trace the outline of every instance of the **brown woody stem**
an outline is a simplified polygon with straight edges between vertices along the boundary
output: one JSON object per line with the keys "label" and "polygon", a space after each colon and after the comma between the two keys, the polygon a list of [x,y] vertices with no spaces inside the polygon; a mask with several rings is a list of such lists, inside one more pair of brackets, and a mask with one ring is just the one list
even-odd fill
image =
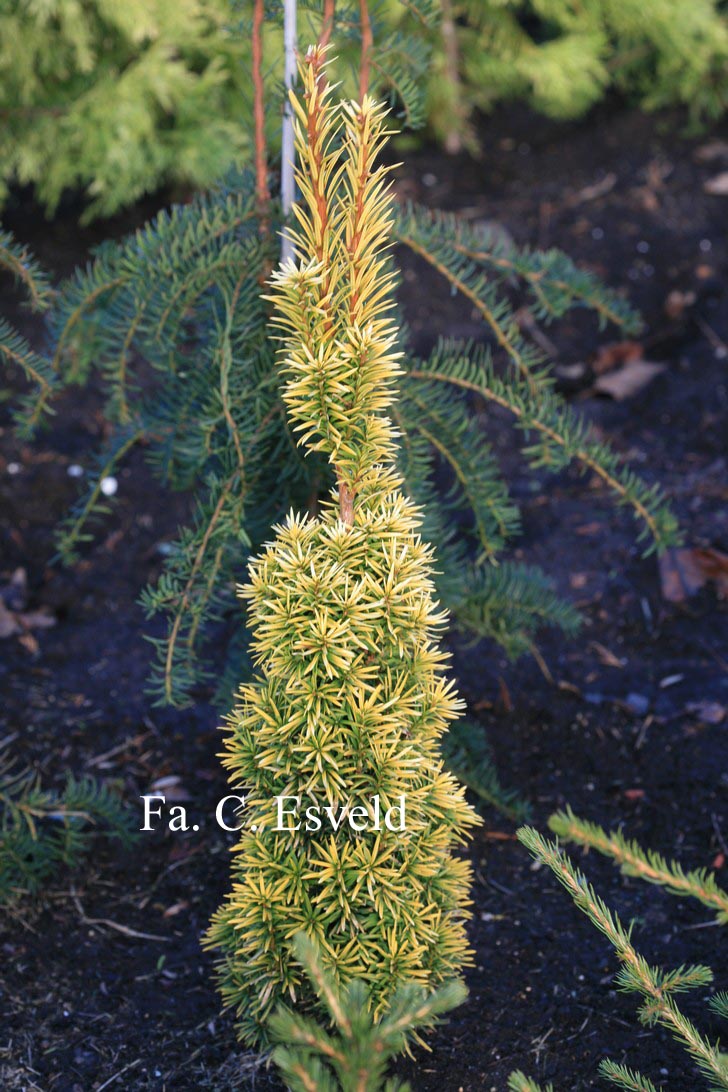
{"label": "brown woody stem", "polygon": [[367,0],[360,0],[361,46],[361,58],[359,78],[359,97],[360,103],[368,92],[370,79],[370,54],[373,43],[373,36]]}
{"label": "brown woody stem", "polygon": [[318,41],[318,45],[320,49],[324,48],[329,43],[333,29],[335,14],[335,0],[324,0],[321,32]]}
{"label": "brown woody stem", "polygon": [[263,54],[262,45],[262,30],[264,18],[264,0],[255,0],[253,19],[252,40],[252,73],[254,96],[254,124],[256,195],[259,214],[261,218],[260,227],[262,234],[267,231],[266,213],[270,198],[267,173],[267,157],[265,132],[264,87],[262,71]]}
{"label": "brown woody stem", "polygon": [[339,511],[341,520],[349,526],[353,526],[354,522],[354,504],[355,492],[345,483],[339,477],[338,482],[339,504]]}

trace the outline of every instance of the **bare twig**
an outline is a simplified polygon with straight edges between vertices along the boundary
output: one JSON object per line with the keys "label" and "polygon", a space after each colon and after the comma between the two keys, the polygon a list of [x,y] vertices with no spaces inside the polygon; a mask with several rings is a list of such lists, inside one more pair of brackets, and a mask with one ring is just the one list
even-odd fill
{"label": "bare twig", "polygon": [[169,942],[171,938],[155,934],[138,931],[132,928],[105,918],[91,918],[87,916],[78,896],[73,887],[71,890],[71,897],[78,912],[81,920],[83,924],[101,926],[115,930],[125,936],[132,938],[151,940],[158,942]]}
{"label": "bare twig", "polygon": [[267,209],[270,199],[267,174],[267,159],[265,129],[264,88],[262,69],[263,62],[262,39],[262,31],[264,16],[264,0],[255,0],[254,6],[252,36],[252,73],[254,97],[254,121],[256,196],[260,221],[260,233],[267,233]]}
{"label": "bare twig", "polygon": [[102,1092],[118,1079],[120,1077],[134,1068],[141,1064],[141,1059],[136,1059],[125,1066],[102,1084],[95,1092]]}
{"label": "bare twig", "polygon": [[326,47],[330,40],[333,29],[335,16],[335,0],[324,0],[322,26],[318,41],[318,46],[322,49]]}
{"label": "bare twig", "polygon": [[373,36],[367,0],[360,0],[361,46],[361,57],[359,77],[359,100],[363,100],[369,89],[371,63],[370,58],[371,49],[373,44]]}

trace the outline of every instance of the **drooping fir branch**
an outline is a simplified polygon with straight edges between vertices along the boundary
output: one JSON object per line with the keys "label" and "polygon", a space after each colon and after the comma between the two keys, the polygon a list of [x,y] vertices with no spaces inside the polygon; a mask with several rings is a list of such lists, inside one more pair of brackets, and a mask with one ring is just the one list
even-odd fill
{"label": "drooping fir branch", "polygon": [[491,748],[481,726],[464,719],[454,723],[442,741],[442,752],[449,770],[478,797],[480,802],[497,810],[515,822],[527,822],[531,815],[531,805],[514,790],[506,788],[502,785],[495,766]]}
{"label": "drooping fir branch", "polygon": [[408,374],[414,379],[446,383],[476,393],[508,410],[516,418],[518,426],[532,441],[523,449],[533,467],[559,471],[573,460],[600,477],[616,496],[619,503],[632,508],[635,516],[642,524],[638,540],[649,539],[644,553],[665,549],[677,540],[677,523],[658,486],[647,486],[637,475],[621,466],[619,456],[604,444],[589,438],[586,425],[539,375],[537,394],[533,389],[533,372],[525,380],[497,374],[487,350],[458,343],[441,342],[428,361],[409,365]]}
{"label": "drooping fir branch", "polygon": [[583,306],[598,316],[600,327],[610,323],[622,328],[626,334],[636,334],[642,325],[639,315],[621,295],[605,286],[592,274],[576,266],[566,254],[558,250],[539,251],[517,246],[507,241],[501,232],[486,226],[475,228],[455,214],[407,203],[400,210],[395,229],[405,246],[415,241],[438,261],[443,274],[457,286],[458,282],[477,283],[477,272],[486,277],[483,283],[521,281],[528,288],[536,319],[548,321],[562,316],[573,306]]}
{"label": "drooping fir branch", "polygon": [[27,247],[17,242],[10,232],[0,230],[0,268],[7,272],[22,286],[31,310],[40,313],[46,311],[52,303],[54,294],[49,278]]}
{"label": "drooping fir branch", "polygon": [[239,526],[238,549],[251,547],[244,533],[244,510],[246,495],[240,469],[235,467],[229,476],[207,482],[209,494],[201,503],[190,527],[185,529],[169,558],[163,574],[155,588],[146,590],[141,599],[148,616],[164,612],[169,616],[170,628],[165,639],[152,639],[164,666],[154,692],[166,704],[183,705],[189,690],[209,676],[197,661],[197,640],[200,627],[219,620],[231,597],[220,594],[220,573],[231,550],[229,525]]}
{"label": "drooping fir branch", "polygon": [[90,527],[91,521],[102,517],[110,511],[103,490],[104,482],[111,476],[127,454],[143,438],[143,431],[138,422],[134,422],[116,431],[87,471],[89,483],[86,493],[82,494],[67,516],[56,529],[55,541],[59,557],[67,564],[72,564],[79,559],[79,547],[93,539]]}
{"label": "drooping fir branch", "polygon": [[711,1089],[728,1090],[728,1055],[703,1036],[678,1006],[673,995],[677,992],[712,982],[712,972],[705,966],[680,967],[669,973],[649,964],[636,949],[631,938],[631,930],[624,927],[616,914],[610,910],[556,842],[547,841],[534,828],[524,827],[517,832],[518,838],[538,861],[548,866],[571,896],[575,904],[610,942],[621,964],[617,982],[622,990],[639,994],[644,999],[638,1015],[646,1025],[659,1024],[667,1029],[686,1049],[704,1076],[709,1080]]}
{"label": "drooping fir branch", "polygon": [[292,1092],[409,1092],[409,1084],[393,1079],[385,1080],[388,1063],[422,1032],[431,1029],[443,1015],[462,1003],[468,993],[458,980],[448,983],[429,993],[414,985],[402,986],[394,995],[387,1014],[374,1019],[367,985],[358,978],[343,989],[326,967],[318,945],[301,932],[293,940],[295,954],[318,997],[324,1004],[331,1027],[324,1026],[281,1005],[270,1021],[271,1036],[276,1045],[272,1058]]}
{"label": "drooping fir branch", "polygon": [[409,382],[406,373],[402,382],[403,396],[394,408],[394,415],[403,436],[402,444],[409,444],[421,437],[428,452],[433,450],[452,471],[453,481],[442,501],[446,511],[471,511],[474,525],[474,536],[478,545],[477,563],[496,560],[508,541],[520,531],[520,512],[511,499],[485,431],[473,426],[473,421],[463,414],[462,397],[456,390],[423,381]]}
{"label": "drooping fir branch", "polygon": [[[45,355],[33,350],[28,341],[4,320],[0,318],[0,358],[7,366],[19,368],[31,385],[32,393],[20,399],[15,408],[15,419],[21,426],[21,434],[28,437],[45,413],[53,413],[48,404],[57,380],[54,370]],[[0,231],[0,268],[10,274],[23,291],[26,303],[36,313],[46,312],[52,305],[55,295],[47,275],[26,247],[16,241],[10,232]]]}
{"label": "drooping fir branch", "polygon": [[495,340],[520,379],[528,386],[529,392],[533,398],[548,386],[548,375],[543,366],[543,355],[523,338],[514,313],[506,297],[497,295],[496,288],[474,262],[463,258],[456,250],[452,241],[441,235],[434,239],[417,230],[418,222],[413,218],[400,226],[397,235],[399,241],[435,270],[478,311]]}
{"label": "drooping fir branch", "polygon": [[728,924],[728,894],[718,886],[714,874],[704,869],[686,871],[676,862],[666,860],[663,855],[651,850],[644,851],[636,841],[627,839],[620,831],[607,832],[598,824],[579,818],[567,807],[566,811],[558,812],[549,818],[549,828],[562,840],[587,848],[592,848],[613,860],[619,865],[623,874],[639,878],[662,887],[673,895],[694,898],[717,913],[717,923]]}

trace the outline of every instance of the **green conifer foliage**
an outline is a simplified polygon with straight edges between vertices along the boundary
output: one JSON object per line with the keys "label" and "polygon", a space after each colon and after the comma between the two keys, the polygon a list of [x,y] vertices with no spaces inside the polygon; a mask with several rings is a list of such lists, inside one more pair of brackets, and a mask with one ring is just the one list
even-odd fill
{"label": "green conifer foliage", "polygon": [[[409,980],[430,989],[456,976],[468,957],[465,930],[470,865],[452,853],[476,819],[455,779],[444,770],[438,742],[463,705],[443,673],[447,658],[436,642],[445,618],[434,598],[431,549],[420,537],[421,513],[403,493],[395,464],[395,432],[385,412],[394,399],[396,329],[390,317],[392,278],[386,261],[392,223],[386,169],[373,163],[386,139],[385,111],[366,95],[360,104],[335,105],[325,74],[323,50],[311,49],[302,63],[303,101],[295,100],[301,203],[297,206],[296,261],[285,264],[272,278],[277,323],[284,333],[285,403],[300,444],[329,457],[338,485],[318,518],[291,515],[252,565],[243,596],[248,601],[256,677],[239,691],[238,704],[229,718],[224,762],[234,785],[246,785],[245,825],[233,862],[233,889],[214,918],[206,942],[220,953],[220,982],[225,1002],[237,1010],[241,1037],[249,1043],[267,1042],[265,1021],[280,1000],[321,1008],[295,957],[291,939],[302,930],[320,945],[323,964],[343,985],[357,977],[368,986],[374,1015],[384,1012],[397,987]],[[307,830],[306,808],[321,808],[322,830]],[[405,811],[390,814],[390,830],[383,814],[403,802]],[[336,831],[323,809],[343,820]]]}
{"label": "green conifer foliage", "polygon": [[[728,1054],[721,1050],[719,1041],[713,1041],[702,1034],[678,1003],[677,995],[712,984],[713,974],[709,967],[701,964],[682,965],[670,971],[651,964],[634,945],[632,925],[625,927],[618,916],[600,898],[584,874],[576,868],[557,840],[551,843],[532,827],[521,827],[516,836],[539,863],[548,867],[570,895],[575,905],[610,942],[621,965],[615,982],[622,992],[638,994],[642,1000],[638,1015],[641,1023],[648,1027],[660,1026],[668,1030],[674,1039],[684,1047],[713,1092],[728,1092]],[[605,1059],[599,1066],[600,1074],[614,1084],[631,1092],[657,1092],[654,1085],[646,1076],[626,1066]],[[710,1006],[719,1017],[728,1018],[728,1006],[725,995],[718,994],[711,999]],[[596,829],[569,822],[569,838],[589,833],[590,838]],[[669,872],[676,881],[687,879],[676,865],[666,866],[660,861],[660,867]],[[515,1092],[538,1086],[516,1083],[511,1086]],[[564,816],[559,814],[554,825],[564,827]],[[645,875],[649,882],[658,882],[652,877]],[[694,895],[704,901],[697,891],[691,891]],[[511,1078],[522,1078],[523,1074],[514,1074]],[[595,848],[602,849],[595,838]]]}
{"label": "green conifer foliage", "polygon": [[278,1044],[271,1056],[291,1092],[412,1092],[410,1084],[394,1078],[385,1079],[389,1059],[402,1051],[414,1037],[437,1023],[438,1018],[464,1001],[467,991],[460,981],[451,981],[430,992],[410,983],[398,988],[386,1013],[377,1021],[370,1010],[367,989],[360,980],[352,980],[344,990],[322,966],[319,949],[305,934],[299,933],[292,941],[296,957],[325,1008],[331,1028],[281,1005],[270,1019],[270,1035]]}
{"label": "green conifer foliage", "polygon": [[[438,0],[442,15],[439,31],[424,34],[435,45],[428,86],[427,114],[434,132],[453,151],[464,145],[477,148],[477,136],[471,122],[474,109],[489,110],[499,101],[521,99],[540,112],[558,119],[582,116],[612,88],[646,110],[684,105],[694,123],[722,116],[728,106],[728,25],[722,0],[590,0],[586,4],[555,0]],[[393,23],[399,14],[391,11]]]}
{"label": "green conifer foliage", "polygon": [[[52,214],[65,191],[84,191],[88,200],[84,220],[110,215],[164,184],[207,188],[251,151],[253,102],[251,74],[252,0],[42,0],[4,0],[0,14],[0,207],[13,183],[32,184],[39,202]],[[370,23],[379,42],[372,79],[398,106],[410,126],[424,124],[424,88],[417,86],[426,69],[430,46],[422,30],[437,23],[435,0],[394,0],[406,20],[399,29],[391,26],[392,0],[371,0]],[[283,73],[282,2],[265,0],[266,27],[262,77],[278,106]],[[341,74],[354,86],[351,61],[359,52],[360,14],[350,5],[341,5],[336,22],[336,40],[342,45]],[[323,20],[322,0],[298,0],[303,31],[317,37]],[[275,147],[280,135],[280,111],[271,108],[267,116],[267,138]]]}

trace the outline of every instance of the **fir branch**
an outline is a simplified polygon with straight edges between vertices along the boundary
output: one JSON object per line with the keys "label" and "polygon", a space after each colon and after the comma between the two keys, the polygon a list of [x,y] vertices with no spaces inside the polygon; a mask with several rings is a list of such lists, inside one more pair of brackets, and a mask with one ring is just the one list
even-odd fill
{"label": "fir branch", "polygon": [[465,568],[461,586],[448,592],[448,602],[454,613],[454,625],[467,636],[486,636],[496,640],[512,659],[532,649],[533,636],[541,629],[548,626],[557,626],[568,636],[575,634],[580,627],[580,616],[572,604],[557,595],[552,582],[538,569],[513,562],[501,562],[497,565],[471,566]]}
{"label": "fir branch", "polygon": [[33,392],[20,399],[14,409],[14,420],[21,436],[29,437],[43,415],[51,416],[54,412],[49,403],[56,381],[56,377],[46,358],[34,351],[27,340],[4,320],[0,318],[0,358],[7,364],[17,366],[23,374],[34,386]]}
{"label": "fir branch", "polygon": [[48,276],[30,252],[27,246],[18,243],[10,232],[0,230],[0,269],[4,269],[22,286],[31,309],[36,312],[45,312],[51,305],[54,297],[54,293]]}
{"label": "fir branch", "polygon": [[493,560],[511,537],[518,533],[520,527],[519,512],[511,500],[484,433],[473,426],[472,421],[462,413],[462,404],[456,393],[436,384],[406,382],[402,386],[402,395],[395,409],[394,415],[403,433],[409,436],[420,434],[453,470],[455,481],[445,500],[446,507],[471,512],[475,522],[475,529],[480,551],[478,561]]}
{"label": "fir branch", "polygon": [[412,218],[405,225],[399,224],[396,238],[436,270],[453,288],[467,299],[480,314],[492,333],[498,345],[504,352],[527,387],[531,397],[535,398],[547,384],[541,355],[525,343],[510,306],[505,300],[497,298],[494,289],[474,263],[467,260],[457,252],[451,240],[441,235],[435,238],[423,232],[421,223]]}
{"label": "fir branch", "polygon": [[605,445],[587,438],[585,427],[567,405],[546,388],[541,389],[537,398],[533,398],[529,385],[497,376],[487,353],[466,345],[442,342],[427,363],[409,366],[408,373],[414,379],[446,383],[474,392],[508,410],[517,420],[519,427],[526,433],[535,432],[541,443],[524,449],[534,466],[558,470],[574,459],[599,476],[616,495],[620,503],[631,507],[644,525],[638,539],[650,536],[652,540],[645,553],[665,549],[677,540],[677,524],[657,487],[648,487],[633,473],[620,467],[618,456]]}
{"label": "fir branch", "polygon": [[708,1004],[715,1014],[724,1019],[728,1020],[728,991],[723,991],[716,994],[708,1000]]}
{"label": "fir branch", "polygon": [[618,981],[623,990],[640,993],[645,1000],[640,1012],[641,1021],[650,1024],[657,1023],[667,1028],[686,1049],[704,1075],[717,1084],[710,1086],[719,1089],[728,1089],[728,1056],[702,1035],[676,1004],[669,989],[664,988],[664,977],[658,969],[649,965],[642,955],[637,952],[631,940],[630,931],[624,928],[619,919],[596,894],[584,875],[574,867],[557,842],[548,842],[534,828],[524,827],[517,832],[518,838],[536,859],[549,867],[571,896],[575,904],[611,943],[622,966]]}
{"label": "fir branch", "polygon": [[705,869],[690,870],[686,873],[678,862],[668,862],[659,852],[643,850],[636,841],[626,839],[620,831],[606,832],[600,825],[576,817],[569,806],[565,811],[555,813],[549,820],[549,827],[561,840],[568,841],[586,848],[592,848],[615,861],[624,875],[640,878],[650,883],[660,886],[673,895],[694,898],[717,913],[716,921],[720,924],[728,924],[728,894],[718,886],[714,875]]}
{"label": "fir branch", "polygon": [[600,1061],[599,1068],[600,1074],[615,1085],[630,1092],[659,1092],[651,1080],[640,1073],[625,1066],[616,1063],[608,1059]]}
{"label": "fir branch", "polygon": [[515,822],[527,822],[531,816],[531,804],[522,798],[516,790],[504,788],[501,784],[494,762],[492,751],[481,725],[461,719],[452,725],[448,733],[443,737],[442,752],[449,770],[485,804],[492,807]]}
{"label": "fir branch", "polygon": [[[206,558],[209,545],[218,528],[218,523],[233,492],[240,484],[240,474],[237,469],[217,490],[218,497],[210,517],[201,523],[202,532],[196,552],[185,583],[180,593],[175,593],[174,614],[169,636],[166,643],[164,671],[164,698],[167,703],[175,704],[174,698],[173,668],[178,637],[183,624],[189,624],[190,616],[191,596],[203,563]],[[219,566],[223,547],[219,546],[215,556],[215,560],[207,575],[203,593],[203,603],[208,602]],[[190,629],[188,640],[188,648],[191,653],[194,649],[194,639],[200,622],[195,621]]]}
{"label": "fir branch", "polygon": [[137,836],[131,816],[111,787],[90,778],[75,779],[69,775],[64,789],[57,791],[42,787],[38,774],[12,760],[8,747],[0,751],[0,903],[13,903],[22,897],[39,893],[61,867],[74,868],[89,850],[97,830],[117,839],[125,846],[131,845]]}
{"label": "fir branch", "polygon": [[92,515],[99,516],[108,512],[108,506],[103,500],[103,483],[126,455],[142,438],[143,432],[137,421],[116,433],[105,447],[89,475],[91,483],[85,495],[74,507],[68,518],[62,522],[56,532],[56,544],[58,555],[67,564],[73,564],[78,558],[77,548],[81,543],[90,541],[91,537],[85,529]]}

